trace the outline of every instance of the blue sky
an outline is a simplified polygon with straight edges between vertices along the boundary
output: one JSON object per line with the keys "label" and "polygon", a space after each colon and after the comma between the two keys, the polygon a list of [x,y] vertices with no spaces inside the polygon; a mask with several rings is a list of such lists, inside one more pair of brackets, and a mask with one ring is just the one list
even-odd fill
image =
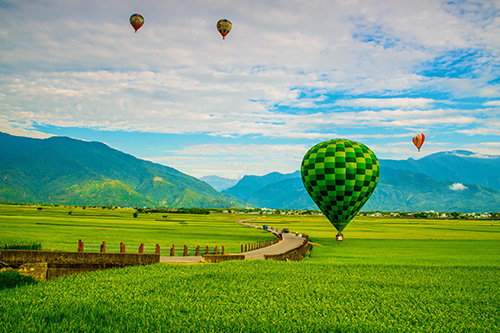
{"label": "blue sky", "polygon": [[[299,169],[303,154],[316,143],[335,138],[346,138],[362,142],[371,148],[380,159],[420,158],[436,152],[463,149],[481,154],[500,155],[500,1],[375,0],[301,1],[196,1],[128,1],[124,0],[92,1],[14,1],[0,1],[0,11],[3,23],[0,29],[0,131],[16,135],[44,138],[56,135],[101,142],[137,157],[170,166],[196,177],[211,175],[233,178],[249,175],[263,175],[274,171],[289,173]],[[214,26],[220,18],[232,20],[233,29],[224,41]],[[135,34],[128,21],[130,14],[141,13],[145,19],[145,25]],[[427,140],[419,153],[410,139],[420,132],[425,133]]]}

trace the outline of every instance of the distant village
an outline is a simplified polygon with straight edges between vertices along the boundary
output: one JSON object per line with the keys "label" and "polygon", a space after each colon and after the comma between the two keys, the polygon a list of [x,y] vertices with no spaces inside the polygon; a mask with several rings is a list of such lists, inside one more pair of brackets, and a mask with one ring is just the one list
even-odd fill
{"label": "distant village", "polygon": [[[421,218],[442,219],[473,219],[496,220],[500,220],[500,212],[482,213],[443,212],[428,211],[424,212],[391,212],[369,211],[362,211],[357,214],[357,216],[369,217],[400,218],[416,218],[423,219]],[[316,215],[320,216],[324,214],[318,210],[296,210],[292,209],[288,210],[282,209],[254,208],[248,208],[246,209],[241,209],[237,210],[233,209],[222,210],[223,213],[239,214],[280,215]]]}

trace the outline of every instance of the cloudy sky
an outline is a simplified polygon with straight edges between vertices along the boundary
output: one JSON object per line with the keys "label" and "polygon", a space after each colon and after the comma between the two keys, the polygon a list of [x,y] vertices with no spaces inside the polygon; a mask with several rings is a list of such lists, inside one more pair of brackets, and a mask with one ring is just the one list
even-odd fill
{"label": "cloudy sky", "polygon": [[[211,175],[236,178],[246,175],[262,175],[274,171],[289,173],[299,169],[303,154],[316,143],[335,138],[346,138],[362,142],[371,148],[380,159],[420,158],[436,152],[462,149],[484,154],[500,155],[500,1],[376,0],[282,0],[224,0],[186,1],[68,0],[36,1],[0,0],[2,23],[0,30],[0,131],[11,134],[41,138],[57,135],[102,142],[137,157],[170,166],[196,177]],[[234,27],[224,41],[217,31],[216,22],[222,18],[230,19]],[[136,34],[128,22],[132,13],[141,13],[145,19],[144,25]],[[412,143],[412,136],[424,132],[427,140],[419,153]]]}

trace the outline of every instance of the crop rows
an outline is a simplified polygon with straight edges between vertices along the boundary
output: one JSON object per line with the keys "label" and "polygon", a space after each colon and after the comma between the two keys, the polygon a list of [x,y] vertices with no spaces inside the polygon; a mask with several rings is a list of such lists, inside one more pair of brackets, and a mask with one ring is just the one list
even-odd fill
{"label": "crop rows", "polygon": [[[500,332],[500,223],[496,221],[471,221],[393,220],[358,218],[350,224],[344,242],[334,242],[335,231],[323,217],[270,216],[254,222],[309,234],[314,244],[311,257],[299,262],[251,261],[236,261],[217,264],[162,264],[131,267],[88,273],[0,291],[0,332],[66,332],[71,331],[98,332],[353,332]],[[153,215],[133,219],[127,211],[123,217],[68,217],[61,211],[0,212],[0,230],[4,239],[49,244],[54,247],[67,246],[60,240],[77,239],[82,233],[89,242],[97,240],[138,242],[147,238],[156,243],[161,237],[202,244],[214,237],[223,245],[257,241],[268,234],[234,224],[235,216],[219,214],[200,217],[182,216],[160,221]],[[22,235],[24,239],[16,239],[15,235]]]}
{"label": "crop rows", "polygon": [[317,264],[309,260],[299,263],[250,261],[208,265],[159,265],[104,271],[54,280],[47,283],[7,290],[1,292],[0,319],[6,331],[26,332],[51,331],[132,331],[139,332],[162,331],[205,332],[230,331],[278,332],[293,331],[374,331],[425,332],[498,331],[500,324],[499,314],[500,302],[499,268],[491,267],[367,265],[341,265]]}

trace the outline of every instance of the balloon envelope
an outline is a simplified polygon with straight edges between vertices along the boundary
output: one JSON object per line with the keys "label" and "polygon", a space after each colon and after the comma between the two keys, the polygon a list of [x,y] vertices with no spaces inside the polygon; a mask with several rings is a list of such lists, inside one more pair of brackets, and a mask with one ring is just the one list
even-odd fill
{"label": "balloon envelope", "polygon": [[142,15],[138,14],[132,14],[130,18],[130,23],[133,27],[135,30],[136,33],[137,31],[137,30],[141,28],[144,23],[144,19]]}
{"label": "balloon envelope", "polygon": [[304,156],[301,167],[301,177],[307,192],[336,229],[341,232],[364,205],[374,191],[379,179],[379,165],[377,157],[368,147],[361,143],[345,139],[335,139],[320,143],[311,148]]}
{"label": "balloon envelope", "polygon": [[217,29],[224,39],[225,39],[225,36],[230,32],[232,28],[232,24],[229,20],[225,19],[222,19],[217,22]]}
{"label": "balloon envelope", "polygon": [[414,136],[412,140],[415,146],[417,147],[418,151],[420,151],[420,149],[423,144],[425,140],[425,135],[421,133],[420,133],[415,136]]}

